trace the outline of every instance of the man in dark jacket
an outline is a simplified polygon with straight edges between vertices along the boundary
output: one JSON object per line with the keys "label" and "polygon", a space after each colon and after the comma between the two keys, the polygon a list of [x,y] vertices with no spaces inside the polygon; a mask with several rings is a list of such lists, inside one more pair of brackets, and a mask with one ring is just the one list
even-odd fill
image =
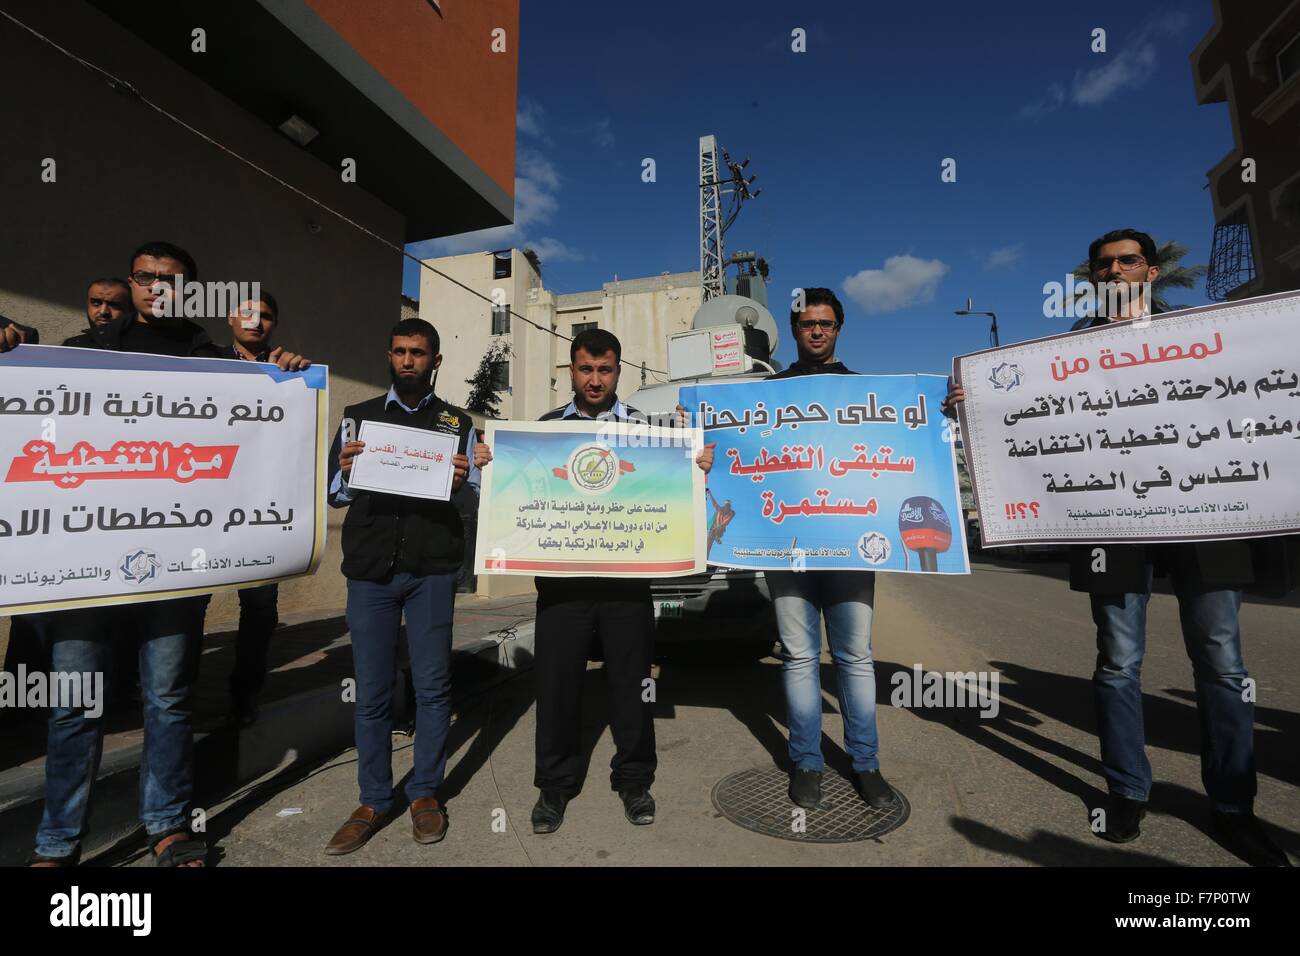
{"label": "man in dark jacket", "polygon": [[[193,686],[197,673],[207,598],[202,596],[101,608],[75,609],[34,616],[50,647],[52,669],[57,672],[112,672],[114,638],[121,634],[137,641],[146,731],[141,766],[141,816],[149,842],[160,865],[203,866],[208,848],[190,833],[188,812],[193,790],[192,742]],[[194,322],[155,314],[153,304],[168,294],[176,276],[195,281],[198,269],[189,253],[169,242],[150,242],[135,250],[129,264],[134,309],[65,341],[63,345],[175,356],[217,357],[217,348]],[[88,717],[84,708],[55,708],[50,715],[46,765],[46,799],[32,863],[45,866],[65,866],[77,863],[104,733],[103,719]]]}
{"label": "man in dark jacket", "polygon": [[[1070,587],[1089,593],[1097,635],[1098,657],[1093,679],[1102,762],[1109,798],[1099,836],[1121,844],[1138,838],[1153,776],[1146,754],[1140,672],[1145,649],[1147,607],[1155,574],[1168,574],[1177,595],[1185,645],[1192,664],[1201,729],[1202,779],[1211,802],[1214,827],[1237,854],[1252,864],[1290,866],[1286,855],[1265,833],[1252,812],[1256,786],[1253,731],[1254,698],[1243,660],[1238,616],[1244,587],[1256,581],[1250,540],[1199,543],[1091,545],[1070,548]],[[1148,234],[1127,228],[1107,233],[1090,244],[1088,261],[1099,303],[1118,285],[1115,313],[1085,317],[1074,324],[1074,331],[1156,314],[1149,291],[1159,274],[1156,245]],[[945,403],[946,412],[965,395],[956,388]]]}
{"label": "man in dark jacket", "polygon": [[[256,722],[258,715],[258,699],[265,682],[270,641],[278,623],[278,583],[239,589],[240,614],[235,649],[235,658],[229,682],[231,707],[226,723],[233,727],[247,727]],[[228,317],[233,343],[221,349],[221,358],[281,364],[294,371],[310,367],[311,361],[281,347],[272,347],[271,338],[279,322],[279,303],[269,291],[260,290],[260,298],[241,301]]]}
{"label": "man in dark jacket", "polygon": [[[875,576],[873,572],[840,570],[804,571],[765,571],[774,602],[782,651],[782,673],[790,730],[789,753],[792,768],[788,795],[795,804],[807,808],[820,808],[824,760],[821,748],[822,704],[820,677],[822,618],[834,664],[844,727],[845,747],[852,761],[853,780],[861,797],[874,809],[895,806],[898,798],[881,774],[878,755],[874,666],[871,644]],[[790,313],[791,329],[798,352],[797,361],[769,379],[781,379],[814,374],[854,374],[835,358],[835,348],[844,320],[843,306],[829,288],[807,288]]]}
{"label": "man in dark jacket", "polygon": [[[650,676],[654,654],[654,615],[648,579],[580,577],[536,577],[537,599],[534,670],[537,696],[535,783],[540,795],[530,817],[534,833],[552,833],[561,826],[568,803],[579,793],[582,781],[581,723],[582,685],[593,642],[600,641],[609,688],[610,726],[616,750],[611,762],[610,787],[620,795],[628,821],[639,826],[654,822],[656,806],[650,791],[657,766],[652,703],[644,696],[644,681]],[[613,334],[600,328],[582,331],[572,340],[570,369],[574,398],[569,404],[540,416],[542,421],[610,421],[649,424],[646,415],[620,400],[617,394],[621,365],[621,344]],[[708,473],[713,455],[711,446],[697,456],[697,465]],[[486,446],[481,446],[488,461],[491,456]]]}
{"label": "man in dark jacket", "polygon": [[347,579],[347,622],[351,632],[356,684],[355,719],[360,805],[327,843],[326,854],[349,854],[364,845],[389,819],[394,806],[391,741],[398,645],[403,613],[417,710],[413,773],[406,787],[415,842],[436,843],[445,837],[448,817],[437,796],[444,777],[451,707],[450,692],[451,639],[456,579],[466,549],[460,515],[450,501],[350,489],[348,482],[355,460],[365,449],[357,438],[365,421],[422,429],[457,436],[452,491],[467,483],[477,492],[480,472],[468,457],[476,441],[470,414],[435,396],[430,379],[441,362],[438,332],[422,319],[403,319],[391,330],[388,354],[391,385],[386,394],[346,408],[329,456],[331,505],[350,508],[342,528],[343,573]]}

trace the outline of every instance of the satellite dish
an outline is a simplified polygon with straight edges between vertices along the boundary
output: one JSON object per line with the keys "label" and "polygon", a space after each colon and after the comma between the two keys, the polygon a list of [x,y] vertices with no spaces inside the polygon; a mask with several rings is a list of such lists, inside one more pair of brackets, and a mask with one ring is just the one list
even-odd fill
{"label": "satellite dish", "polygon": [[729,294],[716,297],[703,304],[697,311],[692,321],[692,330],[735,324],[759,329],[766,333],[770,348],[770,354],[775,355],[779,342],[779,330],[774,317],[764,305],[746,296]]}

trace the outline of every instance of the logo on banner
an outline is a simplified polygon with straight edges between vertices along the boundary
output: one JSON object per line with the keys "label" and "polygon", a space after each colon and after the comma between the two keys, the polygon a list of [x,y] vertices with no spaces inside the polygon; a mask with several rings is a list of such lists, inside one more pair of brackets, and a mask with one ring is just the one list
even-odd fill
{"label": "logo on banner", "polygon": [[142,549],[126,554],[118,569],[124,580],[129,583],[140,585],[147,583],[156,577],[160,563],[155,553]]}
{"label": "logo on banner", "polygon": [[1003,362],[991,370],[989,381],[996,390],[1011,392],[1020,386],[1024,377],[1023,369],[1017,365]]}
{"label": "logo on banner", "polygon": [[879,565],[888,561],[891,552],[891,548],[888,538],[879,532],[873,531],[863,535],[858,542],[858,551],[863,560],[872,565]]}
{"label": "logo on banner", "polygon": [[569,458],[567,469],[569,481],[578,490],[587,494],[603,494],[613,488],[621,472],[619,460],[613,449],[597,444],[587,444],[578,447]]}

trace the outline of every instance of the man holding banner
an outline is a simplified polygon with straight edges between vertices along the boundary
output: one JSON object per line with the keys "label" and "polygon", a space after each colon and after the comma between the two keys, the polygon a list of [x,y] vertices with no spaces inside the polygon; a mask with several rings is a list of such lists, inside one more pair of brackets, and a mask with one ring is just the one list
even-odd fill
{"label": "man holding banner", "polygon": [[[611,731],[617,751],[611,761],[610,787],[620,795],[628,821],[638,826],[654,823],[656,805],[650,791],[657,765],[653,717],[654,693],[646,693],[654,655],[654,617],[649,582],[644,576],[536,576],[537,599],[534,671],[537,688],[535,783],[540,795],[530,815],[534,833],[552,833],[561,826],[568,803],[580,792],[582,781],[581,723],[582,685],[593,642],[599,639],[609,686]],[[651,432],[646,416],[617,398],[622,344],[607,330],[591,329],[579,333],[571,343],[571,376],[574,398],[568,405],[543,415],[541,422],[599,422],[640,424]],[[626,514],[621,503],[611,502],[612,511],[593,497],[591,516]],[[624,448],[605,444],[593,452],[602,462],[617,461]],[[695,461],[706,474],[712,464],[712,447],[705,447]],[[556,472],[575,477],[580,466],[577,459]],[[598,560],[598,534],[592,532],[592,539],[582,538]],[[677,458],[677,449],[665,446],[662,450],[667,458]],[[547,561],[540,566],[559,569],[567,563]],[[481,515],[480,542],[487,523]],[[614,466],[611,478],[621,473],[621,466]]]}
{"label": "man holding banner", "polygon": [[[144,704],[144,758],[141,762],[141,817],[158,866],[203,867],[208,847],[191,833],[188,814],[193,791],[192,743],[192,689],[197,673],[207,595],[198,595],[105,607],[82,607],[33,615],[33,619],[49,643],[53,672],[67,674],[101,674],[112,669],[114,636],[124,633],[138,640],[141,687]],[[150,242],[135,250],[129,264],[134,310],[65,343],[91,349],[181,357],[216,357],[217,349],[199,326],[176,315],[169,305],[174,281],[196,280],[197,268],[189,253],[169,242]],[[100,757],[104,732],[102,716],[74,704],[51,708],[46,765],[46,801],[31,862],[39,867],[76,865]],[[189,403],[173,404],[171,418],[201,417],[192,412],[176,412]],[[150,578],[159,570],[156,563],[147,570]]]}
{"label": "man holding banner", "polygon": [[[404,613],[417,715],[413,772],[407,787],[414,841],[423,844],[439,842],[446,836],[447,815],[437,796],[444,778],[451,709],[450,682],[452,624],[456,581],[465,550],[463,523],[448,495],[467,483],[478,492],[478,468],[466,456],[476,434],[469,414],[435,396],[431,378],[442,361],[438,332],[427,321],[410,317],[392,327],[388,352],[390,387],[385,395],[346,408],[329,455],[331,505],[349,508],[343,527],[343,573],[347,579],[347,622],[351,631],[356,681],[355,720],[360,805],[327,843],[327,855],[343,855],[359,849],[387,822],[394,805],[391,740],[399,637]],[[395,462],[364,483],[357,473],[367,460]],[[388,485],[399,474],[417,474],[424,486],[401,489]],[[436,433],[442,452],[418,447],[429,438],[422,433]],[[374,440],[365,432],[406,437]],[[441,469],[430,470],[435,457]]]}
{"label": "man holding banner", "polygon": [[[821,752],[822,702],[819,675],[823,615],[835,669],[844,723],[845,747],[851,757],[855,782],[862,797],[872,808],[888,808],[898,800],[880,772],[875,707],[875,680],[871,641],[875,575],[871,570],[767,570],[765,574],[773,596],[783,654],[783,679],[790,731],[789,752],[793,767],[788,795],[800,807],[817,808],[821,805],[821,780],[825,761]],[[831,290],[824,288],[803,289],[803,308],[791,310],[790,322],[798,353],[798,361],[770,378],[782,379],[815,374],[852,375],[851,371],[835,358],[835,346],[844,321],[843,306]]]}
{"label": "man holding banner", "polygon": [[[1239,856],[1256,865],[1291,865],[1252,814],[1256,786],[1254,752],[1254,683],[1246,676],[1238,617],[1244,587],[1260,582],[1264,569],[1252,562],[1252,539],[1178,541],[1171,543],[1122,543],[1106,529],[1117,521],[1153,521],[1163,514],[1219,514],[1218,503],[1148,504],[1153,489],[1170,487],[1173,479],[1161,463],[1159,480],[1149,479],[1130,457],[1108,485],[1091,474],[1089,482],[1056,484],[1054,467],[1046,492],[1083,491],[1124,496],[1137,504],[1110,505],[1111,498],[1089,498],[1086,508],[1066,509],[1067,521],[1097,521],[1091,544],[1070,548],[1070,587],[1089,593],[1099,652],[1093,680],[1102,762],[1110,799],[1095,831],[1110,842],[1126,843],[1138,838],[1152,784],[1152,770],[1146,755],[1140,671],[1145,649],[1147,608],[1154,576],[1168,574],[1178,599],[1184,642],[1192,663],[1201,728],[1202,778],[1211,802],[1214,827]],[[1152,334],[1151,285],[1159,275],[1156,245],[1148,234],[1124,228],[1092,241],[1088,259],[1097,299],[1118,305],[1078,321],[1071,331],[1106,328],[1110,323],[1134,319],[1132,353],[1103,348],[1096,367],[1107,370],[1185,358],[1181,346],[1165,346],[1154,356],[1146,345],[1138,357],[1136,339]],[[1157,403],[1162,395],[1144,382],[1126,401],[1119,388],[1106,390],[1106,402],[1090,397],[1095,388],[1041,399],[1043,405],[1007,413],[1006,422],[1012,427],[1021,419],[1064,413],[1078,397],[1084,410],[1111,409],[1134,420],[1136,413],[1119,409]],[[1095,429],[1103,438],[1097,447],[1129,455],[1147,445],[1180,444],[1175,424],[1153,426],[1135,420],[1144,433],[1112,438],[1118,427]],[[1048,436],[1052,446],[1006,438],[1005,454],[1016,457],[1077,452],[1092,454],[1092,434]],[[1192,389],[1185,369],[1165,372],[1169,403],[1202,400],[1213,388]],[[1007,359],[993,373],[990,395],[1017,387],[1025,369]],[[1088,371],[1089,359],[1062,362],[1057,356],[1051,377],[1059,382]],[[1184,443],[1193,449],[1220,437],[1219,428],[1193,426]],[[1204,472],[1172,485],[1173,492],[1192,493],[1207,480]],[[1185,356],[1200,360],[1222,348],[1223,336],[1215,336],[1215,349],[1195,343]],[[978,428],[964,430],[970,447],[982,458],[984,442]],[[965,390],[955,386],[944,406],[949,413],[966,398]],[[1209,482],[1251,480],[1238,469],[1235,477],[1214,472]],[[1034,519],[1049,507],[1034,501]],[[998,502],[1028,495],[998,494]],[[990,502],[980,501],[982,525]],[[1173,410],[1153,414],[1175,418]],[[1209,410],[1193,404],[1200,417]],[[1090,538],[1083,529],[1073,537]],[[1218,397],[1232,397],[1228,387]]]}

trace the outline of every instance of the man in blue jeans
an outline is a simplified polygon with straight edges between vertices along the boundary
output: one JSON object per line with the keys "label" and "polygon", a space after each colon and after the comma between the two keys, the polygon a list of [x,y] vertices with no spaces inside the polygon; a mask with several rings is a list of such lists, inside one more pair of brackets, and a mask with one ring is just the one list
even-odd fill
{"label": "man in blue jeans", "polygon": [[[114,646],[126,637],[137,642],[144,722],[143,756],[140,769],[141,818],[158,866],[203,866],[208,848],[190,832],[188,811],[193,792],[192,739],[192,690],[196,678],[207,597],[200,596],[113,607],[68,610],[35,615],[29,619],[48,648],[55,673],[111,673],[115,661]],[[86,331],[63,342],[67,346],[180,357],[217,357],[218,349],[199,325],[176,315],[169,305],[175,280],[197,280],[197,266],[188,251],[168,242],[147,242],[132,253],[128,278],[133,310],[122,310],[101,323],[93,317]],[[31,862],[35,867],[72,866],[79,861],[93,787],[102,754],[103,716],[82,707],[54,707],[48,722],[45,805]],[[34,339],[0,336],[0,352]],[[299,356],[286,355],[278,363],[283,370],[302,366]]]}
{"label": "man in blue jeans", "polygon": [[330,501],[335,507],[350,507],[342,529],[343,573],[347,579],[347,622],[351,632],[356,682],[355,724],[360,805],[328,842],[325,853],[338,856],[359,850],[387,821],[394,807],[391,741],[399,635],[404,614],[417,714],[413,772],[405,791],[410,804],[413,840],[422,844],[437,843],[446,835],[447,817],[437,795],[444,778],[451,707],[450,690],[451,632],[457,574],[464,557],[464,531],[458,511],[449,501],[350,489],[348,482],[354,461],[365,449],[358,436],[365,420],[455,435],[453,493],[466,483],[477,493],[480,472],[467,456],[476,443],[470,414],[439,399],[432,390],[432,375],[442,361],[438,332],[421,319],[404,319],[392,329],[388,354],[391,385],[386,394],[346,408],[329,457],[331,470]]}
{"label": "man in blue jeans", "polygon": [[[1152,769],[1147,759],[1140,675],[1146,640],[1146,613],[1155,575],[1168,575],[1178,600],[1183,640],[1192,665],[1201,736],[1202,780],[1211,802],[1211,818],[1217,832],[1234,852],[1253,865],[1291,866],[1286,855],[1263,830],[1253,812],[1256,783],[1253,734],[1254,700],[1243,660],[1238,616],[1244,587],[1257,583],[1264,575],[1265,551],[1248,539],[1197,543],[1084,545],[1070,548],[1070,588],[1088,593],[1097,634],[1098,657],[1093,681],[1103,773],[1109,794],[1097,834],[1110,842],[1125,843],[1138,839],[1152,784]],[[1115,313],[1086,317],[1075,323],[1073,330],[1104,326],[1111,321],[1148,318],[1158,314],[1149,291],[1159,274],[1157,246],[1147,233],[1122,228],[1091,242],[1088,259],[1092,280],[1099,285],[1097,300],[1105,303],[1108,286],[1118,291]],[[963,390],[954,388],[943,405],[947,414],[964,396]]]}
{"label": "man in blue jeans", "polygon": [[[845,741],[858,791],[871,808],[882,809],[896,805],[897,797],[879,770],[871,632],[874,595],[874,573],[865,571],[794,571],[764,572],[773,598],[783,654],[783,679],[790,731],[789,754],[793,766],[789,791],[791,801],[804,808],[821,806],[821,783],[824,761],[821,750],[822,704],[820,677],[821,629],[823,615],[835,670]],[[823,288],[804,289],[802,310],[791,312],[791,325],[799,359],[772,379],[814,374],[854,374],[835,358],[835,345],[844,320],[843,307],[831,290]]]}

